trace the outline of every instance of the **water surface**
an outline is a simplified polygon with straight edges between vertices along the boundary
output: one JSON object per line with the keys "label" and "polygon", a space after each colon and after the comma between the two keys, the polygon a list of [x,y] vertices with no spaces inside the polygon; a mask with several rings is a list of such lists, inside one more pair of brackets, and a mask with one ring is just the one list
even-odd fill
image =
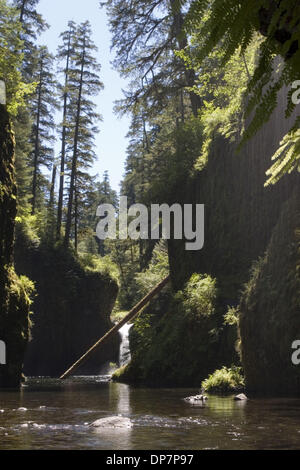
{"label": "water surface", "polygon": [[[300,449],[300,399],[254,399],[247,402],[235,402],[231,396],[226,398],[210,396],[205,406],[192,406],[181,400],[187,396],[198,393],[198,389],[160,389],[136,388],[122,384],[108,382],[106,377],[76,377],[63,382],[53,379],[31,378],[20,392],[0,392],[0,449],[77,449],[134,450],[148,449],[154,450],[225,449]],[[95,420],[114,415],[119,415],[131,418],[133,425],[132,429],[118,430],[109,430],[98,433],[88,425]]]}

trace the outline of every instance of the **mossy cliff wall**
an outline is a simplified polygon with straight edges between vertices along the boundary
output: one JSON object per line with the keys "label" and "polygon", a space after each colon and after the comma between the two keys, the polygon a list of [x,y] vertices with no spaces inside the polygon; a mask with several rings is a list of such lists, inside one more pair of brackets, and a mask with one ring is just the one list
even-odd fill
{"label": "mossy cliff wall", "polygon": [[[220,326],[228,306],[238,306],[242,287],[249,279],[251,266],[259,257],[264,255],[279,219],[290,199],[296,197],[293,204],[289,206],[292,213],[300,202],[293,193],[300,184],[300,176],[298,172],[286,176],[274,186],[265,188],[266,172],[271,163],[271,157],[291,123],[283,118],[285,106],[285,95],[283,91],[279,97],[278,105],[269,122],[245,146],[239,154],[235,152],[235,145],[218,135],[214,139],[207,167],[183,189],[182,199],[186,202],[205,203],[205,244],[203,250],[196,252],[185,252],[181,242],[170,242],[170,251],[171,273],[174,285],[178,288],[194,272],[205,272],[216,278],[219,291],[219,317],[216,323]],[[272,302],[267,304],[256,313],[262,320],[261,331],[259,340],[252,323],[250,310],[243,311],[243,326],[240,331],[244,358],[249,360],[246,373],[256,367],[259,356],[256,352],[262,347],[262,343],[274,335],[274,346],[280,354],[290,355],[290,344],[286,350],[288,341],[278,336],[277,326],[272,327],[274,312]],[[281,244],[277,248],[281,263],[273,263],[274,279],[284,278],[286,283],[290,288],[284,292],[276,292],[276,286],[272,287],[274,302],[281,300],[281,312],[277,311],[277,319],[282,325],[286,324],[286,312],[290,307],[290,294],[295,298],[300,298],[298,284],[294,282],[296,272],[291,268],[289,280],[286,276],[288,265],[288,259],[279,253],[284,243],[289,244],[292,236],[287,229],[282,235]],[[261,383],[250,378],[247,382],[252,390],[258,392],[271,392],[271,388],[263,382],[272,378],[278,384],[278,371],[274,365],[276,361],[269,355],[264,365],[270,369],[270,378],[260,373]],[[232,351],[222,350],[222,337],[226,330],[222,329],[220,336],[220,342],[213,345],[216,359],[223,355],[223,361],[218,366],[225,365]],[[299,323],[295,315],[290,319],[290,327],[296,333]],[[292,392],[291,381],[282,385],[282,391]],[[207,344],[207,353],[210,357],[213,353]],[[278,237],[273,240],[273,254],[276,250],[275,244]],[[248,320],[253,327],[246,328]],[[253,360],[251,369],[249,357]],[[252,302],[257,293],[253,292]],[[268,327],[268,333],[263,330]],[[293,392],[298,393],[294,387]]]}
{"label": "mossy cliff wall", "polygon": [[273,233],[265,255],[254,267],[251,278],[246,287],[241,300],[240,311],[240,332],[242,340],[242,360],[245,372],[247,389],[250,393],[274,395],[290,394],[300,396],[300,366],[292,363],[292,343],[296,340],[300,340],[300,323],[299,319],[300,311],[300,187],[298,187],[291,198],[283,205],[279,219]]}
{"label": "mossy cliff wall", "polygon": [[29,317],[30,301],[24,286],[24,282],[17,277],[14,271],[13,264],[13,245],[16,210],[16,190],[14,170],[14,140],[10,125],[9,118],[4,106],[0,105],[0,340],[4,341],[6,345],[6,365],[0,365],[0,387],[17,387],[20,383],[21,379],[24,354],[29,334]]}
{"label": "mossy cliff wall", "polygon": [[[105,333],[113,326],[110,320],[110,316],[118,291],[117,283],[108,275],[83,268],[75,256],[61,246],[53,247],[32,242],[26,237],[22,230],[18,230],[16,249],[16,270],[27,273],[35,283],[37,295],[32,306],[33,316],[32,340],[28,346],[25,361],[24,371],[26,375],[35,376],[59,376]],[[117,362],[119,347],[119,337],[114,337],[112,341],[96,352],[92,358],[78,370],[76,374],[98,374],[109,361]]]}
{"label": "mossy cliff wall", "polygon": [[[215,369],[239,361],[234,347],[237,339],[232,326],[224,325],[224,317],[229,307],[238,307],[243,286],[249,279],[251,266],[259,257],[264,255],[285,203],[293,196],[296,187],[300,185],[300,175],[296,173],[286,176],[274,186],[264,188],[266,170],[271,166],[271,157],[290,125],[289,121],[283,119],[286,98],[283,91],[279,97],[278,105],[269,122],[243,148],[240,153],[236,153],[236,145],[216,132],[213,140],[207,165],[202,171],[187,178],[176,186],[176,191],[169,195],[167,201],[194,204],[205,204],[205,245],[201,251],[186,251],[184,242],[177,240],[169,241],[169,252],[173,291],[182,290],[185,284],[193,273],[205,273],[216,279],[217,295],[214,314],[208,318],[186,320],[181,308],[176,310],[172,300],[160,313],[152,315],[152,306],[146,308],[149,316],[143,327],[131,329],[133,362],[120,376],[120,380],[151,382],[156,384],[183,385],[197,384]],[[282,308],[276,315],[285,324],[285,312],[290,306],[291,290],[294,298],[299,298],[300,294],[294,281],[295,269],[288,282],[286,277],[287,259],[283,257],[276,266],[278,279],[282,275],[290,285],[289,294],[275,293],[281,300]],[[258,360],[254,350],[261,347],[262,337],[256,342],[255,331],[251,329],[252,341],[247,339],[247,318],[250,314],[247,309],[244,313],[243,327],[241,331],[244,358],[253,358],[253,368]],[[269,326],[275,313],[269,303],[267,308],[259,312],[263,323],[276,338],[277,332]],[[297,332],[299,315],[290,318],[292,329]],[[288,231],[282,234],[282,243],[289,242],[291,235]],[[278,338],[277,345],[278,351],[285,347],[287,342]],[[271,363],[272,359],[268,356],[267,364],[274,375],[278,373]],[[187,158],[184,142],[180,162]],[[154,332],[151,336],[148,332],[147,321]],[[261,383],[259,389],[266,390],[265,386]],[[246,371],[252,370],[248,364]],[[254,388],[260,384],[256,381]],[[291,390],[288,384],[285,389]]]}

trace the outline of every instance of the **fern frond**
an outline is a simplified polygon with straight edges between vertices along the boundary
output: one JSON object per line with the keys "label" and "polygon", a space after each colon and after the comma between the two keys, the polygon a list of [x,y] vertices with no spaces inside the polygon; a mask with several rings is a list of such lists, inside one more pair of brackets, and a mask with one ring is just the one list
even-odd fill
{"label": "fern frond", "polygon": [[300,129],[298,128],[297,130],[291,131],[287,134],[283,138],[278,149],[275,153],[272,158],[275,162],[265,174],[270,178],[266,181],[265,186],[276,183],[284,174],[290,173],[296,169],[300,170]]}

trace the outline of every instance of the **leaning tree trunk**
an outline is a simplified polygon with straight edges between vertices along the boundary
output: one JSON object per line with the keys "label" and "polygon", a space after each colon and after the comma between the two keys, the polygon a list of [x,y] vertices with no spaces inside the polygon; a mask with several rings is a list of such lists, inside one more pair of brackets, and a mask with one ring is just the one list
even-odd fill
{"label": "leaning tree trunk", "polygon": [[16,190],[14,168],[14,138],[11,129],[8,114],[4,106],[0,104],[0,337],[2,353],[4,348],[6,352],[6,359],[1,353],[1,362],[6,362],[0,365],[0,388],[7,387],[15,387],[19,385],[21,380],[23,359],[29,335],[29,308],[30,302],[24,286],[24,279],[22,283],[15,274],[13,264],[13,246],[16,211]]}

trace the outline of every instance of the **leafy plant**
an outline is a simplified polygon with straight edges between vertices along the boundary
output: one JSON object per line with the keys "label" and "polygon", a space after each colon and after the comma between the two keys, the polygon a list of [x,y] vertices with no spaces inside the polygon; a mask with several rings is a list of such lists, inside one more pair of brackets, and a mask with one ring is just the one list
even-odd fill
{"label": "leafy plant", "polygon": [[245,385],[244,380],[242,373],[242,368],[233,365],[229,368],[224,366],[220,369],[216,370],[214,373],[209,375],[208,378],[203,381],[201,385],[203,391],[211,393],[220,394],[234,393],[243,389]]}
{"label": "leafy plant", "polygon": [[[250,1],[230,0],[209,2],[205,0],[197,0],[192,3],[186,19],[186,27],[189,32],[194,34],[198,37],[197,60],[200,68],[213,53],[216,47],[221,47],[223,51],[221,66],[225,66],[234,56],[238,50],[242,61],[258,32],[262,38],[259,48],[258,59],[253,72],[249,74],[246,93],[249,98],[246,116],[253,112],[252,119],[244,133],[241,144],[252,137],[270,117],[276,107],[278,94],[284,86],[291,87],[292,83],[299,79],[300,50],[299,45],[300,3],[296,0],[268,1],[264,0]],[[275,183],[284,174],[298,168],[300,159],[299,144],[299,115],[274,156],[277,161],[269,170],[266,185]],[[292,90],[287,94],[286,117],[291,117],[296,105],[292,100]],[[277,60],[280,55],[281,61]]]}
{"label": "leafy plant", "polygon": [[195,272],[187,283],[183,291],[177,293],[175,298],[182,303],[184,315],[189,318],[196,318],[200,319],[204,317],[210,317],[215,311],[215,302],[217,294],[216,281],[215,279],[208,275],[196,274]]}
{"label": "leafy plant", "polygon": [[234,307],[229,307],[228,305],[228,309],[227,312],[224,316],[224,324],[227,325],[233,326],[238,324],[239,313],[239,309]]}

